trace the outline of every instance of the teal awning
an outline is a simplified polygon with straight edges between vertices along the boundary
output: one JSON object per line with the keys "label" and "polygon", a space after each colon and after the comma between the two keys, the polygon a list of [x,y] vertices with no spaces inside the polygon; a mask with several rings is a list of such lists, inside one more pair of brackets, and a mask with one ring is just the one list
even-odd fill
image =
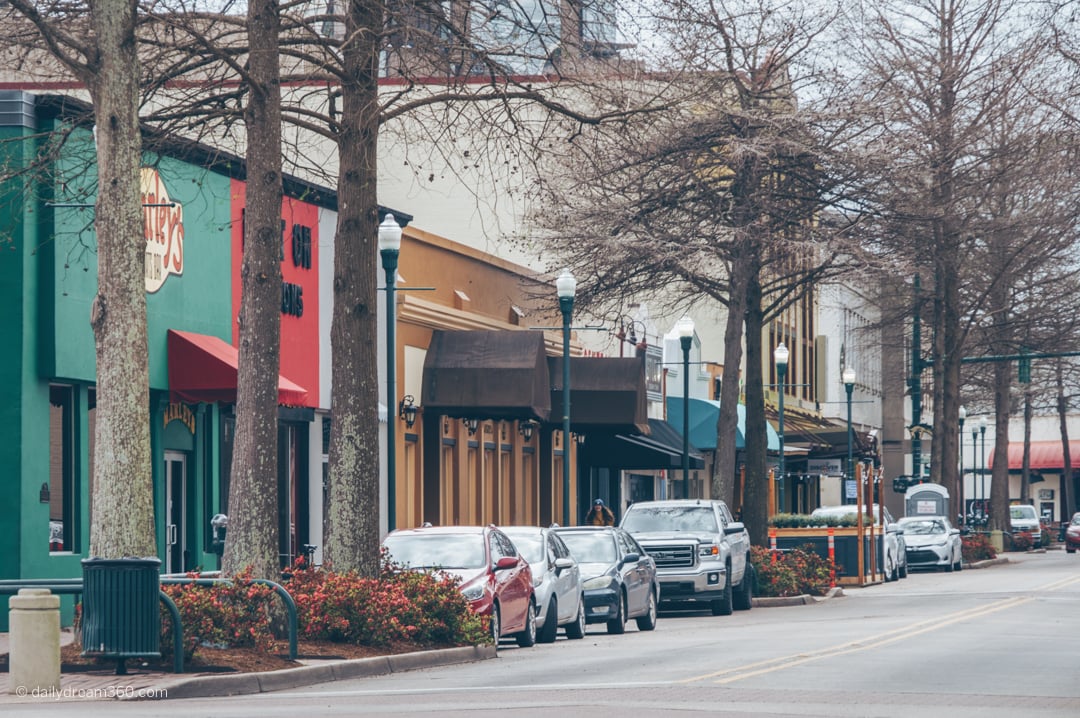
{"label": "teal awning", "polygon": [[[689,406],[689,441],[697,448],[703,451],[716,449],[717,441],[716,427],[721,403],[717,401],[691,398]],[[668,422],[681,433],[683,420],[683,397],[668,397]],[[738,427],[736,433],[736,449],[745,449],[745,432],[746,410],[744,405],[738,404]],[[770,424],[766,422],[768,441],[767,447],[768,451],[778,452],[780,447],[778,434]]]}

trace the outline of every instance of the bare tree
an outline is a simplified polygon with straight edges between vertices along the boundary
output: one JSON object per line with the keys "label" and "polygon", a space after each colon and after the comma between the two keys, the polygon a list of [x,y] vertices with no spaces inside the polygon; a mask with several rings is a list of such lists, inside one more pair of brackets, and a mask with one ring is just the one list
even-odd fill
{"label": "bare tree", "polygon": [[258,138],[247,143],[247,177],[244,219],[244,249],[241,272],[242,292],[235,442],[233,448],[229,503],[230,520],[222,566],[225,573],[235,573],[251,565],[257,577],[273,578],[279,576],[278,481],[278,381],[280,368],[281,224],[282,190],[280,69],[278,56],[279,10],[277,0],[248,0],[248,58],[242,75],[250,87],[245,102],[244,123],[248,138]]}
{"label": "bare tree", "polygon": [[[830,20],[802,12],[791,3],[733,2],[700,6],[689,2],[669,5],[660,25],[681,40],[670,61],[690,101],[661,116],[640,118],[633,131],[611,136],[600,132],[575,142],[577,150],[547,185],[548,245],[582,277],[583,304],[603,308],[643,295],[669,308],[716,301],[728,308],[724,353],[725,370],[737,374],[746,340],[746,439],[747,473],[743,513],[755,543],[764,544],[767,526],[766,439],[764,404],[762,335],[770,319],[812,290],[814,283],[836,275],[857,258],[858,248],[846,240],[853,226],[843,188],[850,181],[838,149],[848,122],[839,113],[827,112],[823,94],[818,104],[799,100],[821,76],[810,65],[811,45]],[[739,381],[724,381],[722,389],[713,495],[732,500]]]}
{"label": "bare tree", "polygon": [[[871,180],[864,195],[879,208],[876,234],[880,247],[896,256],[903,271],[921,273],[932,294],[931,347],[935,431],[931,454],[935,479],[958,496],[956,425],[960,400],[962,358],[973,351],[968,335],[984,314],[995,315],[1009,299],[1008,276],[1018,271],[1017,243],[1032,242],[1032,235],[1021,236],[1011,214],[993,206],[1005,191],[1010,203],[1020,197],[1032,175],[1023,173],[1015,156],[1016,129],[1031,110],[1032,83],[1042,86],[1042,75],[1036,72],[1046,55],[1041,18],[1027,14],[1031,6],[1007,1],[927,0],[914,3],[882,3],[852,8],[844,33],[855,41],[852,64],[861,72],[863,95],[878,109],[867,117],[873,124],[864,144]],[[975,269],[985,250],[1008,235],[1008,259],[995,263],[992,277]],[[999,138],[1002,128],[1008,128],[1009,142],[994,142],[996,127]]]}
{"label": "bare tree", "polygon": [[140,59],[136,50],[136,4],[122,0],[91,0],[88,12],[64,3],[44,4],[15,0],[9,4],[23,21],[17,24],[24,37],[44,44],[65,69],[84,83],[93,102],[99,179],[94,222],[98,246],[98,289],[89,319],[94,332],[98,380],[95,449],[95,484],[89,554],[104,557],[149,556],[156,555],[150,443],[149,388],[145,287],[143,277],[144,249],[131,238],[142,236],[143,224],[139,175],[142,147],[138,120]]}

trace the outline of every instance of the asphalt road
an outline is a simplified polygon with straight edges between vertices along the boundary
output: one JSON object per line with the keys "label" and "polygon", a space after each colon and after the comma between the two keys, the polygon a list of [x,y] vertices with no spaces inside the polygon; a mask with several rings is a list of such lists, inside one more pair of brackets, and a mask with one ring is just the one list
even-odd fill
{"label": "asphalt road", "polygon": [[758,608],[723,618],[701,613],[663,613],[655,632],[637,632],[632,623],[624,636],[608,636],[599,625],[591,625],[586,639],[524,649],[505,642],[494,660],[253,696],[148,702],[21,705],[9,715],[53,715],[77,711],[85,716],[305,716],[408,716],[436,714],[444,718],[513,714],[517,716],[683,716],[690,714],[725,716],[912,716],[987,717],[1080,716],[1080,556],[1055,552],[1012,556],[1009,564],[951,574],[918,572],[897,583],[845,590],[845,596],[809,606]]}

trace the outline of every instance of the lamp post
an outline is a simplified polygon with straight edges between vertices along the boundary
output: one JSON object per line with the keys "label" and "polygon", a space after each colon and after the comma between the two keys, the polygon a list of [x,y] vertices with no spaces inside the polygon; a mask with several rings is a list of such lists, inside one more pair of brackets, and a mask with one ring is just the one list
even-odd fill
{"label": "lamp post", "polygon": [[978,445],[978,430],[977,421],[973,420],[971,429],[973,453],[972,457],[973,477],[973,491],[974,497],[973,501],[972,516],[974,520],[976,518],[975,511],[975,507],[979,504],[975,503],[979,500],[978,481],[977,472],[978,474],[978,459],[977,455]]}
{"label": "lamp post", "polygon": [[682,498],[689,498],[689,443],[688,439],[689,429],[689,359],[694,329],[694,322],[690,317],[684,316],[675,324],[681,346],[683,359],[683,452],[682,460],[683,476],[683,493]]}
{"label": "lamp post", "polygon": [[570,519],[570,326],[577,281],[568,269],[564,269],[556,279],[556,289],[563,320],[563,436],[563,526],[571,526]]}
{"label": "lamp post", "polygon": [[979,417],[979,429],[981,442],[980,447],[980,462],[982,467],[980,477],[981,491],[984,504],[984,516],[989,520],[989,502],[986,494],[985,479],[986,468],[985,463],[985,435],[988,423],[985,415]]}
{"label": "lamp post", "polygon": [[961,519],[961,523],[965,523],[964,500],[965,489],[964,482],[964,461],[962,444],[964,427],[966,416],[966,411],[965,407],[961,405],[958,411],[958,426],[959,424],[958,438],[960,446],[959,457],[958,507],[960,512]]}
{"label": "lamp post", "polygon": [[386,296],[386,367],[387,381],[386,394],[387,420],[387,526],[389,531],[396,529],[396,431],[397,417],[393,415],[391,407],[397,406],[396,393],[396,305],[395,296],[398,261],[402,234],[402,230],[392,213],[387,213],[378,229],[378,246],[385,274]]}
{"label": "lamp post", "polygon": [[[847,464],[846,475],[850,481],[854,476],[853,465],[853,436],[852,413],[852,396],[856,375],[854,370],[847,366],[842,373],[842,381],[844,384],[846,393],[847,415]],[[922,467],[916,467],[920,472]]]}
{"label": "lamp post", "polygon": [[784,485],[785,471],[784,406],[785,380],[790,352],[782,341],[774,350],[774,358],[778,379],[778,427],[779,449],[779,474],[777,486],[777,513],[784,513]]}

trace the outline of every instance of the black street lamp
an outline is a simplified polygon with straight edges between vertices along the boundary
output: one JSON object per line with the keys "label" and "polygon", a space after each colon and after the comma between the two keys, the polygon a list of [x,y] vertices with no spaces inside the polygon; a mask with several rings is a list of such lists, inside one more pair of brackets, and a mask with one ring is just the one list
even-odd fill
{"label": "black street lamp", "polygon": [[570,526],[570,375],[570,326],[577,281],[568,269],[564,269],[556,279],[556,289],[563,320],[562,332],[563,336],[563,485],[563,526]]}
{"label": "black street lamp", "polygon": [[980,477],[981,489],[984,505],[984,515],[988,521],[990,514],[988,497],[986,493],[985,478],[986,471],[985,458],[985,435],[987,427],[987,420],[985,415],[979,417],[979,429],[981,442],[980,449],[980,462],[982,467]]}
{"label": "black street lamp", "polygon": [[[853,390],[856,377],[855,371],[851,367],[846,367],[842,373],[842,381],[845,387],[846,394],[847,414],[847,458],[846,481],[851,481],[854,477],[853,452],[852,398]],[[846,490],[845,495],[844,503],[846,503]],[[922,467],[918,467],[920,471]]]}
{"label": "black street lamp", "polygon": [[784,425],[784,406],[785,380],[790,353],[782,341],[774,350],[774,358],[778,379],[778,427],[779,449],[779,474],[777,484],[777,513],[784,513],[785,448]]}
{"label": "black street lamp", "polygon": [[683,487],[682,498],[689,498],[689,363],[690,351],[695,328],[693,320],[688,316],[684,316],[676,324],[676,330],[679,338],[682,351],[683,361],[683,452],[682,460],[683,478]]}
{"label": "black street lamp", "polygon": [[397,417],[392,414],[391,407],[397,406],[396,391],[396,303],[395,299],[396,279],[402,231],[393,214],[387,213],[378,230],[378,245],[385,274],[386,296],[386,362],[387,384],[386,391],[387,421],[387,526],[389,531],[396,529],[396,431]]}
{"label": "black street lamp", "polygon": [[958,438],[960,446],[959,453],[959,472],[958,491],[959,493],[957,507],[958,505],[962,523],[966,523],[964,517],[965,513],[964,508],[965,483],[964,476],[964,459],[962,446],[964,426],[967,413],[965,407],[961,405],[958,411],[958,423],[959,425]]}
{"label": "black street lamp", "polygon": [[974,495],[972,513],[973,519],[976,519],[975,508],[981,505],[978,504],[979,498],[978,471],[978,459],[977,455],[978,447],[978,430],[977,421],[973,420],[971,428],[973,454],[972,456],[973,478],[973,493]]}

